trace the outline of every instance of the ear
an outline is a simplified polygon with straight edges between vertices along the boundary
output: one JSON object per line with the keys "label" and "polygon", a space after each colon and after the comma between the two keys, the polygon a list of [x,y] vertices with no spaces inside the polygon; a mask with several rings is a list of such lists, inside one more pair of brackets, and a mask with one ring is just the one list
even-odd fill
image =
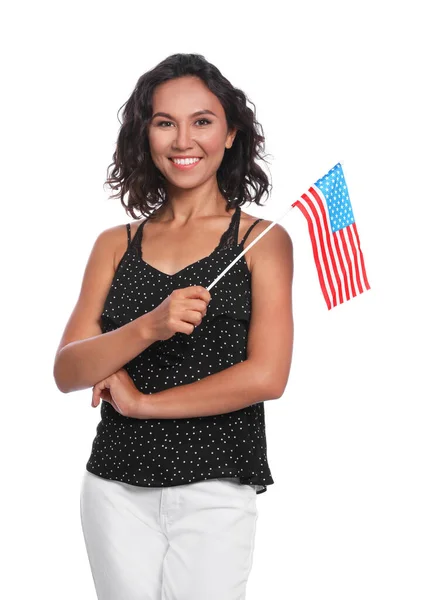
{"label": "ear", "polygon": [[225,145],[226,149],[230,149],[232,147],[237,131],[238,130],[234,128],[230,130],[229,131],[229,132],[226,139]]}

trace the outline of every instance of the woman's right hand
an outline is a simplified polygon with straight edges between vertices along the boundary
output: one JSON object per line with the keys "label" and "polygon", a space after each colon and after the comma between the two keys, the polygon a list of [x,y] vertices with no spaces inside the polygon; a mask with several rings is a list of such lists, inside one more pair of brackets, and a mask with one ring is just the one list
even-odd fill
{"label": "woman's right hand", "polygon": [[208,290],[201,286],[191,286],[189,287],[176,289],[155,308],[147,315],[151,317],[149,327],[151,331],[151,337],[157,340],[166,340],[173,336],[175,333],[180,332],[190,335],[194,330],[194,326],[198,326],[207,312],[207,306],[211,300],[211,296]]}

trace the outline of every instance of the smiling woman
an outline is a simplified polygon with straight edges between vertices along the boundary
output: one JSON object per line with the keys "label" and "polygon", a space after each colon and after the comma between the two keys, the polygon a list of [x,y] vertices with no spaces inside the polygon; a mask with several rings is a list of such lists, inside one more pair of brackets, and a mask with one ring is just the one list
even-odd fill
{"label": "smiling woman", "polygon": [[[195,186],[195,179],[188,181],[188,175],[205,179],[216,176],[223,203],[232,206],[249,201],[259,205],[262,197],[271,187],[266,174],[256,160],[264,158],[264,137],[262,127],[256,120],[254,111],[247,105],[247,98],[243,91],[231,85],[216,67],[199,55],[176,54],[170,57],[140,77],[123,109],[123,120],[106,184],[118,193],[111,196],[119,198],[127,212],[135,219],[139,214],[151,218],[152,208],[166,205],[172,191],[186,191]],[[197,168],[181,170],[173,167],[172,157],[198,157],[202,159]],[[174,173],[181,177],[179,190],[175,185]]]}
{"label": "smiling woman", "polygon": [[[184,203],[184,193],[189,198],[190,191],[198,183],[206,188],[208,193],[219,197],[219,202],[225,203],[216,187],[216,173],[223,159],[225,152],[232,147],[238,129],[228,124],[225,111],[218,97],[207,88],[199,77],[187,76],[165,82],[158,86],[153,95],[153,107],[154,113],[148,124],[148,139],[152,161],[165,178],[167,196],[171,204],[178,202]],[[200,106],[208,107],[189,113],[189,106]],[[168,112],[156,110],[160,107],[168,107]],[[211,115],[211,119],[201,119],[204,114]],[[196,199],[192,202],[196,206]],[[170,121],[164,119],[169,117]]]}
{"label": "smiling woman", "polygon": [[208,293],[209,285],[270,222],[241,211],[245,202],[258,204],[270,186],[267,175],[258,164],[265,138],[245,95],[199,54],[174,54],[140,77],[125,107],[108,183],[135,222],[104,230],[96,240],[84,276],[81,293],[56,353],[55,374],[59,387],[66,392],[93,386],[92,404],[102,412],[81,485],[81,517],[85,543],[99,600],[138,597],[169,597],[188,600],[244,598],[251,566],[258,514],[256,498],[274,483],[267,457],[264,402],[281,397],[289,376],[293,342],[292,295],[293,265],[291,239],[278,223],[237,261]]}

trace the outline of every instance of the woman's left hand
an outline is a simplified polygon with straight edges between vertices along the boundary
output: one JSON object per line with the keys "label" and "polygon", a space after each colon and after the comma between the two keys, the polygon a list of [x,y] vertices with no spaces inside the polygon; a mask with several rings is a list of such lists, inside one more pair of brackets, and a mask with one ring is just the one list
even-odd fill
{"label": "woman's left hand", "polygon": [[126,417],[142,418],[145,399],[145,394],[141,393],[135,386],[133,381],[125,369],[121,369],[99,382],[93,387],[92,400],[91,405],[96,408],[102,399],[112,405],[117,412]]}

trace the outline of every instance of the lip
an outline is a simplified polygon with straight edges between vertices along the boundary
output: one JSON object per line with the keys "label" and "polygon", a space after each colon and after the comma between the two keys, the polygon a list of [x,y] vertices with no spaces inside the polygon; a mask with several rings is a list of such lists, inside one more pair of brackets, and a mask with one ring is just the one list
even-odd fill
{"label": "lip", "polygon": [[191,157],[194,158],[198,158],[200,159],[196,162],[188,165],[183,165],[177,164],[171,159],[173,158],[169,158],[169,160],[175,168],[182,170],[190,170],[197,166],[201,161],[202,159],[202,157]]}

